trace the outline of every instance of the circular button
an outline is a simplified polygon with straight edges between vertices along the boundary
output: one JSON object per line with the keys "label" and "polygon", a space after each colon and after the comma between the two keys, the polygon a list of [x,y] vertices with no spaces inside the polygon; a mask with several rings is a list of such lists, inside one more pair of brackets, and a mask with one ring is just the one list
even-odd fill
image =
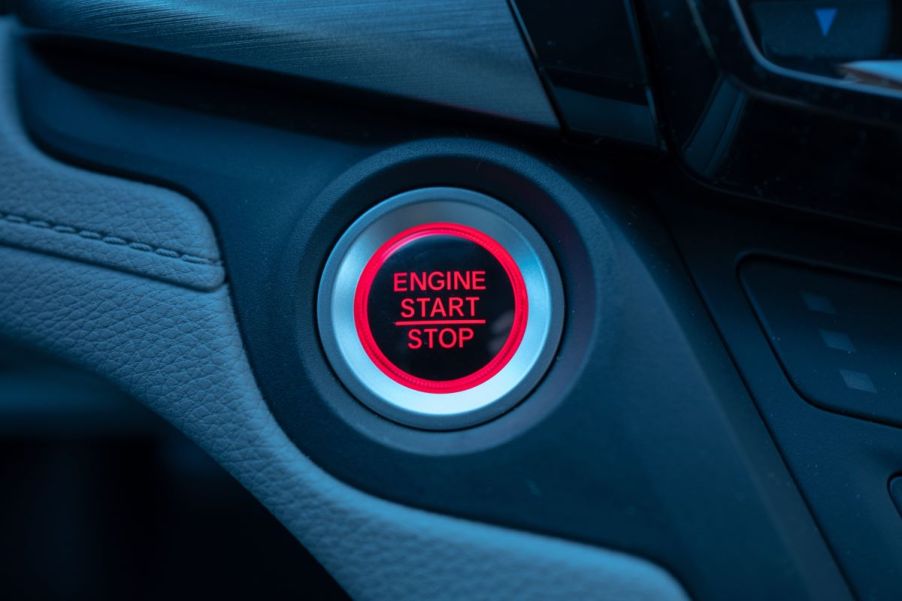
{"label": "circular button", "polygon": [[406,229],[384,243],[366,265],[357,288],[355,303],[355,322],[363,345],[368,355],[384,373],[396,381],[415,390],[438,393],[456,392],[477,386],[499,373],[512,357],[523,337],[528,317],[528,297],[520,270],[508,252],[495,241],[474,228],[452,223],[429,223]]}
{"label": "circular button", "polygon": [[317,301],[318,323],[324,350],[337,375],[352,394],[377,413],[404,424],[427,429],[454,429],[477,424],[504,413],[523,399],[539,381],[551,363],[563,328],[564,301],[560,279],[550,251],[529,223],[504,204],[479,193],[451,188],[430,188],[400,194],[377,205],[354,222],[337,243],[324,268]]}

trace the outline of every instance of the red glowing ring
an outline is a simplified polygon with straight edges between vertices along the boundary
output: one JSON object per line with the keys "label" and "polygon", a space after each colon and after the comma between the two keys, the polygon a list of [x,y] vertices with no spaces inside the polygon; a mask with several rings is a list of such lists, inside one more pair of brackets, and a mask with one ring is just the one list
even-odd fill
{"label": "red glowing ring", "polygon": [[[409,228],[390,238],[373,255],[363,270],[355,292],[354,307],[355,326],[360,340],[368,356],[382,372],[395,381],[409,388],[423,392],[436,393],[454,393],[471,389],[487,381],[499,373],[512,358],[521,343],[526,327],[528,315],[528,296],[520,269],[507,251],[496,241],[479,231],[467,226],[451,223],[428,223]],[[377,274],[387,260],[402,247],[420,238],[439,235],[461,238],[477,244],[489,252],[503,268],[512,287],[514,300],[514,317],[510,332],[502,348],[485,366],[466,376],[450,380],[429,380],[412,375],[395,365],[381,350],[375,340],[369,324],[368,301],[373,282]]]}

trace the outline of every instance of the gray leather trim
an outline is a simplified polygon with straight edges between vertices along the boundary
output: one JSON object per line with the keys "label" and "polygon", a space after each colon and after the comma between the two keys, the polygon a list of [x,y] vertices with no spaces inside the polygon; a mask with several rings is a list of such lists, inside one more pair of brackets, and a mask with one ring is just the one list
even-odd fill
{"label": "gray leather trim", "polygon": [[[289,441],[272,416],[254,381],[222,276],[212,232],[202,213],[184,198],[169,191],[70,168],[45,158],[28,144],[14,117],[12,89],[4,82],[0,101],[0,203],[6,217],[0,221],[0,334],[42,349],[106,377],[182,430],[227,469],[285,524],[355,598],[380,600],[465,599],[519,600],[596,599],[678,601],[687,597],[669,573],[647,561],[617,552],[439,515],[381,500],[345,485],[320,470]],[[85,235],[81,230],[147,244],[151,249],[139,249]],[[4,37],[10,33],[0,25],[0,69],[9,64]],[[185,256],[209,259],[211,264],[191,263]],[[170,249],[182,258],[159,254],[155,249]]]}
{"label": "gray leather trim", "polygon": [[23,130],[16,109],[10,54],[11,35],[9,19],[0,19],[0,176],[0,243],[62,256],[132,272],[201,290],[211,290],[221,285],[225,277],[213,231],[203,212],[191,201],[179,194],[153,186],[85,172],[50,159],[33,146]]}
{"label": "gray leather trim", "polygon": [[93,266],[0,247],[0,334],[40,348],[108,377],[178,427],[223,465],[282,521],[356,599],[397,600],[449,599],[538,600],[562,599],[683,600],[684,592],[665,571],[644,560],[616,552],[433,514],[384,501],[350,488],[324,473],[294,447],[273,419],[254,382],[233,315],[226,285],[213,292],[202,293]]}
{"label": "gray leather trim", "polygon": [[16,9],[25,23],[37,28],[230,63],[504,117],[556,129],[559,125],[506,0],[194,0],[19,0]]}

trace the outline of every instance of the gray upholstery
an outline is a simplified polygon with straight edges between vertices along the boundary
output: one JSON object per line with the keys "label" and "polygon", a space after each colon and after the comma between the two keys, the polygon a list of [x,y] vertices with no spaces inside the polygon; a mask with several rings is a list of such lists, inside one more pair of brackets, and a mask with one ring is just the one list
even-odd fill
{"label": "gray upholstery", "polygon": [[3,47],[0,51],[0,64],[5,72],[0,80],[0,242],[50,254],[62,255],[203,290],[213,290],[224,282],[224,273],[212,229],[202,211],[183,196],[160,188],[86,172],[49,159],[29,143],[16,114],[11,78],[8,43],[9,27],[5,25],[2,30]]}
{"label": "gray upholstery", "polygon": [[[0,202],[3,211],[149,245],[148,251],[65,232],[50,233],[54,228],[7,219],[0,228],[0,334],[45,350],[109,378],[186,433],[232,473],[306,545],[353,597],[364,599],[569,599],[684,600],[682,588],[663,570],[647,561],[617,552],[425,512],[376,498],[347,486],[320,470],[286,438],[262,399],[245,354],[209,224],[193,203],[170,191],[73,169],[44,157],[28,144],[15,120],[10,75],[9,28],[0,24]],[[187,261],[188,256],[209,259],[209,263]],[[171,249],[178,257],[152,250]]]}

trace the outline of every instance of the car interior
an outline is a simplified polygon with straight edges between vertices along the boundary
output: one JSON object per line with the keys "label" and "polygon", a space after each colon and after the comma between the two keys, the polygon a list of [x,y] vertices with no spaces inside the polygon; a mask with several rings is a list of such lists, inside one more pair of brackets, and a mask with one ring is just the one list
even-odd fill
{"label": "car interior", "polygon": [[886,0],[0,0],[0,526],[0,597],[11,599],[119,599],[616,600],[902,600],[902,70],[902,2]]}

